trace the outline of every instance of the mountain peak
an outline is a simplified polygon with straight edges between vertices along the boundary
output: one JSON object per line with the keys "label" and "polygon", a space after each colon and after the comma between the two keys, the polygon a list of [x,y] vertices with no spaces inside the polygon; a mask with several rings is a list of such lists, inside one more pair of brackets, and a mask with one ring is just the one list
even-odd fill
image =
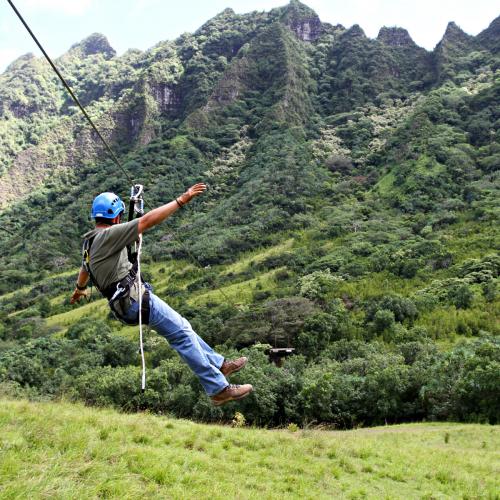
{"label": "mountain peak", "polygon": [[443,40],[454,42],[469,42],[474,38],[465,32],[453,21],[448,23],[445,33],[444,32]]}
{"label": "mountain peak", "polygon": [[343,36],[358,37],[366,37],[366,35],[364,31],[359,24],[355,24],[352,26],[344,32]]}
{"label": "mountain peak", "polygon": [[444,36],[448,36],[456,34],[465,34],[465,33],[454,21],[450,21],[447,26]]}
{"label": "mountain peak", "polygon": [[20,56],[10,63],[7,67],[5,71],[6,72],[11,72],[16,70],[20,68],[26,64],[27,63],[35,59],[36,59],[34,54],[30,52]]}
{"label": "mountain peak", "polygon": [[415,47],[416,45],[406,29],[398,27],[385,27],[385,26],[380,29],[377,39],[378,40],[386,45],[396,47]]}
{"label": "mountain peak", "polygon": [[214,16],[211,20],[212,21],[216,19],[219,19],[227,17],[231,17],[235,16],[235,12],[232,8],[228,7],[226,8]]}
{"label": "mountain peak", "polygon": [[282,8],[282,20],[295,34],[298,38],[304,41],[314,41],[320,36],[322,24],[316,12],[312,9],[298,0],[290,0],[290,3],[286,6]]}
{"label": "mountain peak", "polygon": [[289,9],[294,9],[310,15],[316,15],[315,11],[311,8],[299,0],[290,0],[289,4],[284,8]]}
{"label": "mountain peak", "polygon": [[445,50],[447,51],[451,50],[455,54],[457,51],[462,52],[469,50],[474,42],[474,38],[463,31],[454,21],[448,23],[446,30],[441,40],[436,47],[436,50],[441,51]]}
{"label": "mountain peak", "polygon": [[78,43],[70,47],[70,52],[79,52],[82,57],[86,57],[95,54],[102,54],[108,59],[116,55],[116,51],[112,48],[105,36],[99,33],[94,33],[89,36]]}
{"label": "mountain peak", "polygon": [[499,16],[493,20],[488,27],[484,30],[477,36],[477,40],[485,47],[491,51],[497,53],[500,49],[500,16]]}

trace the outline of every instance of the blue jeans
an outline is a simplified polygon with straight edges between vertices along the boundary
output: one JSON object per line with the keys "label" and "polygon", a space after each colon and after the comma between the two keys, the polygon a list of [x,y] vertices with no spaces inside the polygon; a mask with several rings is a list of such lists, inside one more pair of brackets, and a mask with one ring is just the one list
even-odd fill
{"label": "blue jeans", "polygon": [[[150,291],[150,316],[149,327],[167,339],[171,347],[177,351],[181,357],[198,377],[204,389],[208,396],[216,395],[229,385],[225,377],[219,370],[225,358],[216,352],[194,332],[189,322],[162,300]],[[138,303],[132,300],[132,304],[127,313],[127,317],[131,319],[136,318],[138,313]]]}

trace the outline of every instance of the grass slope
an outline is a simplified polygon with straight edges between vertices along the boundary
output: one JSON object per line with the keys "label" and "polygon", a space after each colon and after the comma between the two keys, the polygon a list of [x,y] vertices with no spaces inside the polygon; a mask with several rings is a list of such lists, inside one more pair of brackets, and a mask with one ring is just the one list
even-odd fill
{"label": "grass slope", "polygon": [[483,425],[447,424],[414,424],[339,432],[308,430],[293,432],[286,430],[263,430],[204,425],[145,414],[121,414],[111,410],[99,410],[63,403],[33,403],[3,400],[0,407],[0,498],[55,498],[74,499],[97,498],[375,498],[499,498],[500,428]]}

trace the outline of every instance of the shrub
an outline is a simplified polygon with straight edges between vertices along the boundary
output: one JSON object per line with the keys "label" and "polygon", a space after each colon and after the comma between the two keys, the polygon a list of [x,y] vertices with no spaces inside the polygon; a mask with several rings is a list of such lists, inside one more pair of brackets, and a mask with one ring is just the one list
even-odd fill
{"label": "shrub", "polygon": [[492,302],[496,299],[497,295],[497,285],[495,281],[489,281],[491,282],[483,283],[482,288],[482,292],[487,302]]}
{"label": "shrub", "polygon": [[377,311],[374,316],[373,322],[375,333],[381,333],[389,329],[393,328],[395,320],[394,312],[386,309],[382,309]]}
{"label": "shrub", "polygon": [[395,321],[402,322],[407,321],[411,324],[417,316],[418,312],[414,302],[410,299],[397,295],[387,295],[371,301],[366,308],[366,317],[367,321],[372,321],[377,311],[381,309],[388,310],[393,312]]}
{"label": "shrub", "polygon": [[305,355],[308,359],[315,358],[326,346],[332,338],[334,324],[333,319],[329,314],[321,312],[307,318],[304,323],[303,331],[298,336],[296,345],[301,354]]}
{"label": "shrub", "polygon": [[341,277],[332,275],[329,269],[322,271],[317,271],[299,278],[300,293],[302,296],[312,300],[320,300],[325,299],[327,295],[334,291],[338,284],[344,280]]}
{"label": "shrub", "polygon": [[469,286],[464,283],[450,289],[448,295],[449,301],[459,309],[466,309],[470,307],[472,303],[474,295],[472,291]]}
{"label": "shrub", "polygon": [[238,428],[244,427],[246,424],[246,419],[244,415],[240,412],[236,412],[234,415],[232,422],[232,426]]}
{"label": "shrub", "polygon": [[326,161],[325,164],[328,169],[333,172],[339,172],[343,174],[349,174],[353,167],[351,159],[342,155],[334,154],[329,157]]}
{"label": "shrub", "polygon": [[304,373],[303,387],[298,397],[302,402],[305,421],[318,420],[332,423],[343,428],[362,424],[370,424],[399,421],[405,418],[405,404],[406,392],[410,384],[410,371],[401,356],[377,353],[373,353],[364,358],[352,358],[341,363],[337,361],[328,361],[308,367]]}

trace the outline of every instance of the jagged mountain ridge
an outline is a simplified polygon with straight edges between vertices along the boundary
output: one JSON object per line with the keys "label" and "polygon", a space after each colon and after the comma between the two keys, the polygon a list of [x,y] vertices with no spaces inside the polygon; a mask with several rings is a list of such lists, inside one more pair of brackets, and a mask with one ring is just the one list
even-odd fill
{"label": "jagged mountain ridge", "polygon": [[[251,148],[271,148],[272,134],[292,134],[282,143],[291,146],[287,156],[296,160],[282,164],[283,178],[300,185],[304,165],[309,165],[312,186],[326,182],[327,173],[315,167],[313,159],[297,141],[314,139],[323,120],[340,126],[344,148],[361,170],[370,162],[359,153],[341,129],[353,118],[341,115],[373,104],[380,110],[392,99],[406,99],[415,92],[426,93],[447,79],[451,81],[462,68],[467,70],[469,79],[493,56],[490,51],[495,23],[477,37],[468,37],[452,23],[434,52],[430,53],[415,45],[405,30],[398,28],[382,28],[377,40],[368,39],[358,25],[348,28],[322,23],[313,11],[298,1],[292,0],[288,6],[267,12],[238,15],[228,8],[201,27],[196,33],[184,35],[172,42],[162,42],[145,53],[132,50],[118,58],[102,35],[94,35],[74,46],[57,62],[75,90],[119,153],[130,159],[132,175],[165,175],[165,165],[154,168],[140,164],[140,157],[150,143],[171,139],[174,135],[187,136],[198,151],[193,168],[186,170],[187,178],[207,172],[229,149],[245,143],[244,152],[228,175],[229,188],[219,189],[233,196],[238,210],[231,210],[231,226],[255,224],[256,236],[261,229],[255,216],[242,217],[247,211],[236,201],[245,191],[245,178],[249,183],[268,178],[268,194],[279,174],[263,169],[265,155],[257,162]],[[11,205],[2,214],[6,220],[14,220],[15,206],[36,189],[52,191],[54,179],[62,179],[75,195],[96,169],[88,166],[96,162],[110,173],[114,170],[103,158],[103,150],[43,62],[35,58],[24,56],[11,65],[1,77],[0,87],[2,126],[1,152],[4,171],[0,179],[2,203]],[[276,204],[277,218],[292,216],[304,210],[305,201],[296,193]],[[152,186],[152,194],[160,199],[171,192]],[[110,188],[124,190],[126,183],[112,181]],[[479,50],[481,57],[468,61],[460,60]],[[260,219],[268,217],[270,206],[264,205]],[[214,197],[205,203],[208,211],[218,199]],[[164,153],[173,153],[170,144]],[[86,204],[91,198],[90,192],[85,199]]]}
{"label": "jagged mountain ridge", "polygon": [[[155,63],[163,57],[161,49],[153,48],[148,53],[157,55],[147,61],[147,53],[143,55],[141,63],[139,54],[132,51],[119,58],[114,57],[116,53],[102,35],[94,34],[74,45],[59,61],[70,82],[76,84],[76,90],[83,103],[87,105],[106,95],[115,99],[119,93],[118,89],[105,89],[103,84],[98,85],[100,89],[93,88],[92,97],[88,97],[88,89],[78,87],[78,80],[81,74],[73,74],[75,70],[70,63],[73,57],[86,59],[90,56],[100,56],[107,61],[112,58],[124,62],[125,70],[133,73],[135,69],[145,67],[149,61],[152,65],[143,77],[143,85],[151,87],[145,91],[153,97],[160,112],[176,117],[179,111],[195,107],[199,100],[207,100],[207,91],[190,105],[185,104],[188,91],[185,85],[176,85],[175,75],[155,75]],[[314,42],[323,34],[330,32],[338,34],[346,31],[342,26],[332,27],[326,23],[322,23],[313,11],[299,2],[293,1],[285,8],[275,9],[260,16],[255,14],[236,15],[231,9],[227,9],[199,29],[197,33],[203,37],[218,22],[241,24],[248,24],[243,35],[231,40],[228,48],[211,44],[217,50],[221,51],[221,56],[230,60],[244,43],[258,31],[255,18],[263,25],[278,21],[289,27],[294,34],[303,41]],[[8,110],[15,117],[25,117],[38,113],[64,113],[64,106],[72,105],[50,70],[42,61],[37,60],[29,54],[20,58],[9,66],[3,76],[5,83],[10,85],[20,70],[37,72],[36,67],[42,65],[43,69],[43,77],[52,82],[49,94],[43,102],[43,109],[38,109],[39,97],[26,95],[21,101],[3,94],[1,99],[3,114]],[[440,58],[448,46],[453,50],[462,50],[464,45],[474,46],[473,39],[458,28],[454,23],[450,23],[440,43],[435,48],[435,57]],[[408,49],[417,47],[407,32],[402,28],[384,28],[380,32],[377,40],[388,46]],[[132,115],[129,119],[132,139],[137,139],[140,128]],[[366,38],[362,29],[355,25],[347,31],[347,36]],[[476,38],[480,42],[487,39],[487,33],[494,30],[494,23]],[[184,49],[177,63],[186,64],[188,60],[189,49]],[[215,69],[212,80],[212,86],[221,74]],[[400,75],[400,70],[391,67],[388,71]],[[190,76],[189,64],[184,76],[187,81]],[[424,58],[424,49],[420,49],[420,59]],[[135,82],[133,80],[123,84],[129,86]],[[53,101],[55,94],[58,98],[59,104]],[[182,37],[177,42],[177,46],[184,41]],[[411,66],[414,61],[408,61],[407,67]],[[36,68],[26,67],[32,63]],[[204,51],[210,50],[210,45]]]}
{"label": "jagged mountain ridge", "polygon": [[[189,92],[184,83],[175,82],[175,75],[155,74],[155,64],[164,57],[160,48],[152,48],[148,53],[157,55],[147,61],[147,53],[140,59],[139,53],[128,53],[119,58],[114,57],[116,53],[102,35],[94,34],[73,46],[59,61],[70,82],[76,84],[76,90],[83,103],[87,105],[105,96],[116,99],[119,91],[98,84],[99,89],[93,88],[91,98],[88,89],[78,87],[78,80],[80,76],[70,64],[73,57],[86,59],[90,56],[101,56],[105,61],[113,58],[124,63],[124,70],[133,73],[135,69],[145,67],[149,61],[152,67],[142,76],[146,94],[154,98],[155,104],[160,112],[177,118],[180,111],[192,109],[207,99],[207,91],[191,104],[186,104]],[[11,85],[16,73],[23,70],[37,73],[36,67],[43,66],[43,77],[52,83],[42,107],[38,109],[40,96],[25,95],[23,99],[10,98],[4,92],[1,96],[2,115],[9,111],[14,117],[26,117],[39,113],[57,114],[65,112],[64,106],[72,105],[47,66],[38,60],[27,54],[11,64],[2,76],[7,84]],[[346,31],[342,26],[332,27],[326,23],[322,23],[313,11],[299,2],[293,0],[286,8],[274,9],[257,20],[263,25],[278,21],[287,26],[300,40],[314,43],[322,34],[330,32],[338,34]],[[228,47],[211,46],[221,52],[221,56],[230,60],[244,43],[258,32],[255,19],[258,14],[236,15],[231,9],[227,9],[200,28],[197,33],[203,37],[217,22],[247,24],[244,34],[231,39]],[[439,60],[447,50],[463,50],[464,46],[474,46],[473,38],[467,35],[454,23],[450,23],[441,41],[436,47],[433,56]],[[406,48],[405,58],[409,59],[408,49],[418,48],[404,28],[382,28],[376,40],[393,48]],[[135,116],[129,116],[130,139],[137,140],[141,129]],[[347,31],[346,36],[366,38],[362,29],[355,25]],[[184,49],[177,63],[186,64],[189,60],[189,49]],[[494,30],[494,24],[477,37],[477,41],[487,40],[487,33]],[[211,68],[213,73],[210,89],[221,75],[217,69]],[[392,73],[398,77],[402,74],[398,68],[390,67],[383,76]],[[189,80],[191,67],[187,66],[184,79]],[[425,59],[424,49],[420,49],[420,59]],[[142,142],[147,142],[151,137],[148,133]],[[124,84],[130,86],[134,84],[134,79]],[[181,37],[175,44],[179,45],[184,41]],[[407,66],[411,68],[413,61],[409,60]],[[56,94],[59,104],[53,101]],[[204,51],[210,50],[210,45]],[[28,66],[35,65],[33,69]],[[7,193],[3,191],[4,198]]]}

